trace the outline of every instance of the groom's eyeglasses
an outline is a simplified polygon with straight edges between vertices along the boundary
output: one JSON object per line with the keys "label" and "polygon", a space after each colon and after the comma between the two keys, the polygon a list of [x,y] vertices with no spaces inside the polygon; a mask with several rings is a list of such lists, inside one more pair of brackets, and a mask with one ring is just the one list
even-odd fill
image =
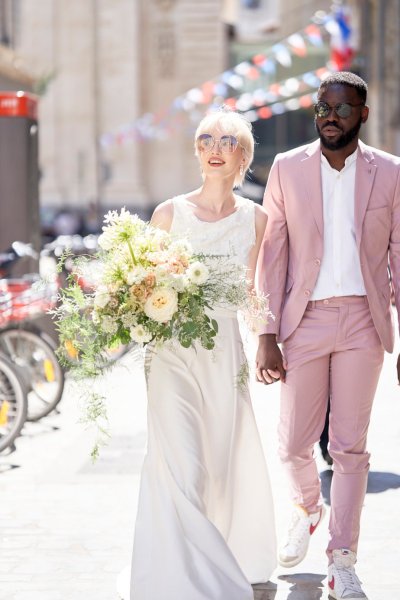
{"label": "groom's eyeglasses", "polygon": [[331,111],[335,112],[339,118],[347,118],[351,115],[353,107],[365,106],[364,103],[357,104],[345,103],[341,103],[331,106],[325,102],[321,101],[314,105],[314,110],[317,117],[322,118],[327,118]]}
{"label": "groom's eyeglasses", "polygon": [[205,133],[200,135],[196,140],[196,144],[199,151],[206,152],[211,152],[218,141],[219,147],[222,153],[233,153],[236,149],[238,147],[239,143],[236,137],[231,135],[223,135],[220,139],[216,139],[210,134]]}

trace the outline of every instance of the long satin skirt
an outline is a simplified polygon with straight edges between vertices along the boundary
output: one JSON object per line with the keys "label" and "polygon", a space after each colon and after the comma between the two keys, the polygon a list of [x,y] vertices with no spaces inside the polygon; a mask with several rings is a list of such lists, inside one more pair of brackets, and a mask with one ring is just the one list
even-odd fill
{"label": "long satin skirt", "polygon": [[252,583],[267,582],[276,565],[276,544],[273,507],[269,479],[262,447],[253,412],[247,384],[243,379],[245,358],[236,314],[227,311],[218,317],[219,330],[215,349],[211,351],[198,347],[185,349],[175,343],[152,351],[147,362],[148,414],[148,450],[143,467],[132,564],[130,600],[253,600]]}

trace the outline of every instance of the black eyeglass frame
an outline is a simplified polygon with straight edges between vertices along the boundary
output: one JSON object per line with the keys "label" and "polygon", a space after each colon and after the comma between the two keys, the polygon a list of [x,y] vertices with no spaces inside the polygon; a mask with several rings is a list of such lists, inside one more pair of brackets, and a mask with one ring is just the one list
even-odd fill
{"label": "black eyeglass frame", "polygon": [[[334,111],[339,118],[347,118],[351,116],[353,107],[365,106],[365,103],[354,104],[347,102],[339,103],[334,106],[331,106],[327,103],[323,101],[319,101],[314,105],[314,109],[315,115],[319,118],[325,118],[329,115],[331,111]],[[340,114],[343,113],[343,109],[345,110],[345,114]]]}

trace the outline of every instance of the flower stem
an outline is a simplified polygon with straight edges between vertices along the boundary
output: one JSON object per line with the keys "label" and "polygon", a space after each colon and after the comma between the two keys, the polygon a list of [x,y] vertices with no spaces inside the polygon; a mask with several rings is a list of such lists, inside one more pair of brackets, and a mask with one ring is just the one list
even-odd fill
{"label": "flower stem", "polygon": [[132,246],[129,240],[127,240],[127,243],[129,250],[132,261],[135,266],[137,265],[137,261],[136,261]]}

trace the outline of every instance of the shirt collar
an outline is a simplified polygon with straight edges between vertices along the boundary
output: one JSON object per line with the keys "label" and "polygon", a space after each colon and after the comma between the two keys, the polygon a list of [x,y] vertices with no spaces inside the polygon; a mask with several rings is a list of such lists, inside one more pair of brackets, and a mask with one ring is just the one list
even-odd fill
{"label": "shirt collar", "polygon": [[[355,162],[357,158],[358,150],[358,146],[355,151],[350,155],[346,158],[344,167],[343,167],[342,171],[347,168]],[[321,160],[322,164],[329,168],[329,169],[334,170],[329,163],[327,159],[321,151]]]}

